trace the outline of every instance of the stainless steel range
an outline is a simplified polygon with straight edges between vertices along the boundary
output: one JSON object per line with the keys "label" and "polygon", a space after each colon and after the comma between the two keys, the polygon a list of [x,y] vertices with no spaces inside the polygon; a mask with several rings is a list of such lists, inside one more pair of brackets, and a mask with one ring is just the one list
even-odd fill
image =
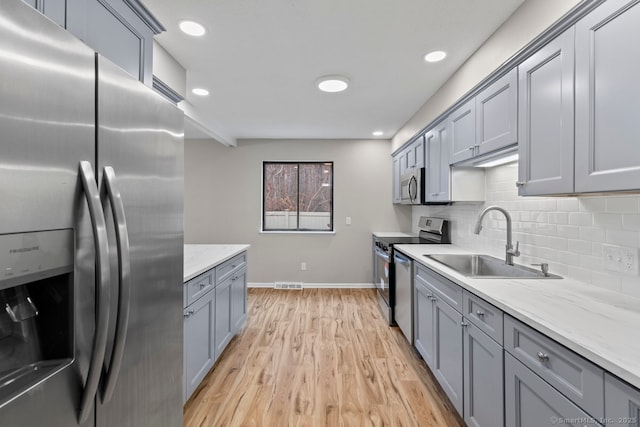
{"label": "stainless steel range", "polygon": [[397,244],[450,244],[450,239],[448,221],[442,218],[428,217],[420,217],[419,226],[420,231],[418,236],[396,235],[373,236],[374,282],[377,289],[378,303],[383,315],[390,325],[396,325],[395,314],[396,300],[395,267],[393,246]]}

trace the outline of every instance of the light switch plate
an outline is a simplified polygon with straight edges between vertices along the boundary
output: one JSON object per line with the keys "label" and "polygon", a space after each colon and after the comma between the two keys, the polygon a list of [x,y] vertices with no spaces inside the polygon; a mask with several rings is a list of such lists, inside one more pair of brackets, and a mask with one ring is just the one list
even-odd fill
{"label": "light switch plate", "polygon": [[606,270],[624,273],[632,275],[638,275],[638,248],[624,247],[604,244],[603,247],[603,253],[604,267]]}

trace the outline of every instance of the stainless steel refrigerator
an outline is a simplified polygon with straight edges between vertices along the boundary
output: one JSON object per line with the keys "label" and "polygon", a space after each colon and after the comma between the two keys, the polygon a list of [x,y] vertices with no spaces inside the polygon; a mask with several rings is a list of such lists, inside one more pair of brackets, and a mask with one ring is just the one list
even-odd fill
{"label": "stainless steel refrigerator", "polygon": [[183,177],[183,114],[174,106],[19,0],[2,0],[0,9],[0,426],[43,426],[150,427],[182,425],[182,329]]}

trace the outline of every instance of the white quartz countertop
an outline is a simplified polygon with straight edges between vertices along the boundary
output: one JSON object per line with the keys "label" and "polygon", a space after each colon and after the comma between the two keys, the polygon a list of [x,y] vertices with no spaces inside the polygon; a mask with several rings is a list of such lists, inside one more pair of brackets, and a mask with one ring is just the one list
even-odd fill
{"label": "white quartz countertop", "polygon": [[376,232],[374,231],[372,236],[384,238],[387,237],[413,237],[417,236],[417,235],[413,233],[397,232]]}
{"label": "white quartz countertop", "polygon": [[465,277],[454,270],[423,256],[424,254],[473,253],[454,245],[394,245],[395,249],[400,251],[516,318],[527,324],[640,389],[640,299],[571,279],[477,279]]}
{"label": "white quartz countertop", "polygon": [[248,249],[251,245],[241,244],[186,244],[184,247],[184,282],[185,282],[206,271],[235,256]]}

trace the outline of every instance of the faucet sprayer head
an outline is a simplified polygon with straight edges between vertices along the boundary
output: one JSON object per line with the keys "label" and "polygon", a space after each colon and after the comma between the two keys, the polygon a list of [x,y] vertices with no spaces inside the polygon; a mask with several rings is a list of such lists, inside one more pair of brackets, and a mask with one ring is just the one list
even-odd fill
{"label": "faucet sprayer head", "polygon": [[483,228],[480,220],[478,220],[475,225],[474,230],[474,234],[479,234],[482,228]]}

